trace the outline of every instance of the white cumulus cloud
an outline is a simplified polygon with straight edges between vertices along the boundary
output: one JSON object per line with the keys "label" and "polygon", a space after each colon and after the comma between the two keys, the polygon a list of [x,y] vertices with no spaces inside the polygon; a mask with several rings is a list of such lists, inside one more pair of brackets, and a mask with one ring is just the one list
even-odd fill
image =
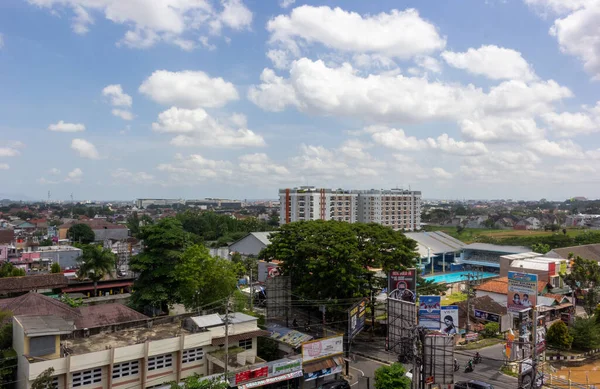
{"label": "white cumulus cloud", "polygon": [[[204,109],[198,108],[193,110],[174,107],[173,107],[159,114],[158,121],[152,124],[153,131],[164,133],[178,134],[170,141],[173,145],[182,147],[199,146],[223,147],[228,148],[253,147],[261,147],[266,145],[263,137],[244,127],[234,129],[210,116]],[[244,121],[240,121],[239,115],[234,115],[230,122],[241,124],[245,124]]]}
{"label": "white cumulus cloud", "polygon": [[71,148],[77,152],[80,157],[92,159],[99,159],[100,155],[98,151],[94,145],[88,141],[82,139],[76,138],[78,139],[73,139],[71,144]]}
{"label": "white cumulus cloud", "polygon": [[114,106],[128,107],[132,107],[132,97],[129,95],[123,92],[122,86],[119,84],[112,84],[105,87],[102,91],[102,95],[110,99],[110,104]]}
{"label": "white cumulus cloud", "polygon": [[83,173],[82,169],[78,168],[75,168],[67,174],[67,176],[65,179],[66,182],[70,182],[77,183],[81,182],[81,181],[83,177]]}
{"label": "white cumulus cloud", "polygon": [[127,110],[118,109],[114,109],[111,111],[112,115],[122,118],[124,120],[133,120],[134,116],[131,112]]}
{"label": "white cumulus cloud", "polygon": [[143,82],[139,88],[139,92],[147,96],[156,102],[165,105],[172,105],[184,108],[215,107],[221,107],[228,103],[239,99],[238,92],[233,84],[219,77],[213,78],[201,71],[187,71],[174,72],[163,70],[157,70],[148,78]]}
{"label": "white cumulus cloud", "polygon": [[80,132],[85,131],[85,125],[81,123],[71,123],[65,122],[61,119],[60,121],[54,124],[50,124],[48,128],[48,130],[58,132]]}
{"label": "white cumulus cloud", "polygon": [[502,80],[500,79],[530,81],[536,79],[535,73],[532,67],[522,56],[520,52],[514,50],[492,45],[484,45],[477,49],[471,48],[464,52],[460,52],[444,51],[441,55],[444,60],[451,66],[465,70],[472,74],[484,76],[494,80]]}
{"label": "white cumulus cloud", "polygon": [[9,164],[5,163],[0,163],[0,170],[9,170],[10,168]]}

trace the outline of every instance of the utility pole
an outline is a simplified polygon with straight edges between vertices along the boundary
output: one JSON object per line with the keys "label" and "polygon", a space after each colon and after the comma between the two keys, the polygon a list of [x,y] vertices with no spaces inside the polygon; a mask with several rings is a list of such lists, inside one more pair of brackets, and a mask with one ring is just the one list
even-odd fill
{"label": "utility pole", "polygon": [[225,354],[224,377],[227,382],[228,380],[228,371],[229,351],[228,353],[229,345],[229,329],[228,331],[229,323],[229,311],[230,297],[228,296],[226,301],[225,322]]}
{"label": "utility pole", "polygon": [[[472,292],[471,291],[471,274],[469,273],[466,275],[467,279],[467,306],[466,321],[466,325],[465,334],[469,334],[470,322],[470,301]],[[465,341],[468,342],[468,340]]]}
{"label": "utility pole", "polygon": [[253,311],[253,296],[254,288],[252,278],[252,266],[250,266],[250,277],[249,281],[250,289],[250,310]]}
{"label": "utility pole", "polygon": [[537,379],[537,367],[538,363],[537,348],[537,338],[538,314],[537,309],[534,305],[533,310],[533,315],[532,338],[532,380],[531,387],[536,389],[535,383]]}

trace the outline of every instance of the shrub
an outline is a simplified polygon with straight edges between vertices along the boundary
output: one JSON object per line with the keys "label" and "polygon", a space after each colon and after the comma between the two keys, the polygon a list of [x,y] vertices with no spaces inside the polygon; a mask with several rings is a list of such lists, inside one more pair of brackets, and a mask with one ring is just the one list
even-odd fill
{"label": "shrub", "polygon": [[561,321],[556,321],[558,322],[553,323],[548,330],[546,337],[546,340],[549,346],[559,349],[564,350],[570,349],[573,342],[573,336],[569,333],[569,329],[565,323]]}
{"label": "shrub", "polygon": [[499,332],[500,330],[499,324],[494,322],[490,322],[485,325],[482,333],[483,337],[487,338],[491,338],[496,336]]}

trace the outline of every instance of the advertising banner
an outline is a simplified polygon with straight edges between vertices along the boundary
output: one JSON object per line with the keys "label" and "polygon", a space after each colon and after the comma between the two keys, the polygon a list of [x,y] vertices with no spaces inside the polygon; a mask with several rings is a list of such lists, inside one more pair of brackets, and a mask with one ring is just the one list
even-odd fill
{"label": "advertising banner", "polygon": [[417,273],[415,268],[411,268],[404,271],[391,271],[388,276],[388,295],[394,290],[398,289],[398,296],[402,301],[406,301],[414,303],[416,300],[416,285]]}
{"label": "advertising banner", "polygon": [[565,274],[567,271],[567,261],[565,260],[560,263],[559,273],[561,274]]}
{"label": "advertising banner", "polygon": [[243,371],[235,374],[235,384],[237,385],[243,382],[260,378],[267,377],[269,372],[268,366],[264,366],[256,369]]}
{"label": "advertising banner", "polygon": [[314,380],[318,378],[334,374],[337,374],[342,372],[342,366],[334,366],[336,367],[332,367],[316,371],[316,372],[309,373],[305,373],[304,376],[304,381],[309,381]]}
{"label": "advertising banner", "polygon": [[269,377],[292,373],[302,369],[302,359],[297,359],[299,360],[279,362],[272,365],[272,370],[269,374]]}
{"label": "advertising banner", "polygon": [[536,346],[536,350],[537,354],[543,353],[546,349],[546,318],[543,316],[537,318]]}
{"label": "advertising banner", "polygon": [[436,330],[440,330],[441,316],[441,296],[420,296],[419,301],[419,325],[427,329]]}
{"label": "advertising banner", "polygon": [[348,315],[348,335],[349,339],[353,339],[364,328],[365,324],[366,312],[366,308],[368,303],[368,299],[364,298],[350,309]]}
{"label": "advertising banner", "polygon": [[508,282],[507,307],[509,312],[519,312],[536,306],[537,298],[537,275],[533,274],[513,272],[509,271],[508,274]]}
{"label": "advertising banner", "polygon": [[475,317],[478,319],[486,321],[500,323],[500,315],[495,314],[475,309],[474,312]]}
{"label": "advertising banner", "polygon": [[459,315],[458,306],[441,306],[441,322],[440,331],[445,334],[450,335],[454,335],[459,333]]}
{"label": "advertising banner", "polygon": [[338,336],[334,337],[326,338],[308,342],[302,344],[302,353],[303,363],[305,364],[311,361],[343,353],[343,336]]}
{"label": "advertising banner", "polygon": [[510,360],[513,346],[515,338],[515,336],[512,330],[512,328],[507,334],[506,338],[507,340],[505,350],[505,354],[506,358]]}

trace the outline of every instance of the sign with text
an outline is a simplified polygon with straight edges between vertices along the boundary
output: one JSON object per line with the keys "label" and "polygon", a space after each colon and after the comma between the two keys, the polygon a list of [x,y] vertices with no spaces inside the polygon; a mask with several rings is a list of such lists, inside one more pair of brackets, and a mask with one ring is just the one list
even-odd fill
{"label": "sign with text", "polygon": [[364,328],[365,324],[366,314],[366,310],[368,299],[364,298],[350,309],[348,315],[348,335],[349,339],[354,338]]}
{"label": "sign with text", "polygon": [[307,363],[314,360],[323,358],[338,354],[343,354],[343,336],[337,336],[335,337],[325,338],[313,341],[302,343],[302,353],[303,363]]}
{"label": "sign with text", "polygon": [[479,335],[479,334],[475,332],[472,332],[465,335],[465,339],[469,341],[474,341],[478,339]]}
{"label": "sign with text", "polygon": [[450,335],[454,335],[459,333],[459,315],[458,306],[441,306],[441,322],[440,331],[445,334]]}
{"label": "sign with text", "polygon": [[440,330],[441,316],[441,296],[419,296],[419,325],[427,329],[436,330]]}
{"label": "sign with text", "polygon": [[415,268],[411,268],[404,271],[391,271],[388,276],[388,296],[393,290],[398,290],[398,298],[402,300],[414,303],[416,300],[416,296],[417,272]]}
{"label": "sign with text", "polygon": [[546,349],[546,319],[543,315],[537,318],[536,341],[536,352],[539,354],[543,353]]}
{"label": "sign with text", "polygon": [[480,310],[475,309],[474,312],[475,318],[486,321],[500,323],[500,315],[495,314]]}
{"label": "sign with text", "polygon": [[272,371],[268,376],[276,376],[291,373],[302,369],[302,359],[297,359],[299,360],[281,362],[273,364]]}
{"label": "sign with text", "polygon": [[235,381],[236,385],[243,382],[261,378],[268,377],[269,370],[268,366],[263,366],[263,367],[256,369],[244,371],[235,374]]}
{"label": "sign with text", "polygon": [[522,273],[508,271],[508,282],[507,305],[508,311],[513,312],[518,312],[535,307],[537,300],[537,274]]}

